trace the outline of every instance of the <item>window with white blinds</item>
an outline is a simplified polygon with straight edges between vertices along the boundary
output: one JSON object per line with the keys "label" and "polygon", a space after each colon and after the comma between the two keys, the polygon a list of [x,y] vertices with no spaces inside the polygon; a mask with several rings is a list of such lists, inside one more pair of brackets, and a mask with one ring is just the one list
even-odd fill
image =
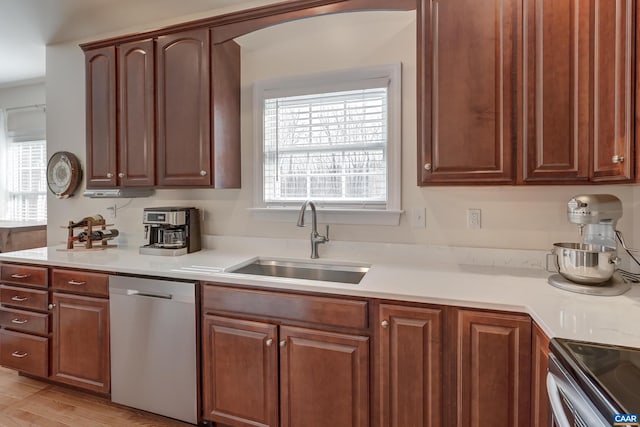
{"label": "window with white blinds", "polygon": [[46,141],[40,140],[38,141],[26,141],[20,142],[10,141],[7,145],[7,170],[8,219],[20,221],[37,220],[46,220]]}
{"label": "window with white blinds", "polygon": [[0,219],[14,221],[46,221],[47,212],[46,203],[46,167],[47,163],[45,134],[46,130],[45,105],[34,105],[33,106],[10,108],[0,111],[0,168],[4,173],[0,175]]}
{"label": "window with white blinds", "polygon": [[[256,97],[261,124],[258,130],[260,151],[258,157],[261,174],[262,206],[276,206],[299,205],[302,201],[311,199],[325,207],[377,209],[399,208],[399,138],[394,130],[400,108],[398,88],[399,84],[399,65],[378,67],[326,74],[306,78],[282,79],[256,84]],[[398,182],[398,187],[389,184]]]}

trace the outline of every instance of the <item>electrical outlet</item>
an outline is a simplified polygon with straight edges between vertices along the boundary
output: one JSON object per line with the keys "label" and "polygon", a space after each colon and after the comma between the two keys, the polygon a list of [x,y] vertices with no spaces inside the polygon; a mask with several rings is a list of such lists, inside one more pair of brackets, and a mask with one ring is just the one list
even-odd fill
{"label": "electrical outlet", "polygon": [[409,220],[412,228],[426,228],[426,217],[425,213],[426,209],[424,208],[412,208],[410,211],[410,216]]}
{"label": "electrical outlet", "polygon": [[106,208],[109,213],[108,212],[108,217],[111,219],[115,219],[117,216],[117,205],[115,204],[111,205],[113,206],[109,206]]}
{"label": "electrical outlet", "polygon": [[468,209],[467,212],[467,228],[470,229],[480,229],[481,227],[481,209],[473,208],[475,209]]}

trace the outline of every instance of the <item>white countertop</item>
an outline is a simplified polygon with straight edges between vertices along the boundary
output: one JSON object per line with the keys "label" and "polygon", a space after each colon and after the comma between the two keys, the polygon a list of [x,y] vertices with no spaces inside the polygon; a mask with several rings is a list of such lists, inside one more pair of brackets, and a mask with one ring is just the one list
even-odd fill
{"label": "white countertop", "polygon": [[19,229],[38,228],[42,228],[42,229],[46,228],[46,223],[38,221],[16,221],[0,220],[0,229]]}
{"label": "white countertop", "polygon": [[258,256],[293,258],[308,260],[308,241],[230,237],[206,237],[207,249],[191,254],[175,257],[140,255],[137,247],[122,246],[101,251],[81,252],[68,252],[53,248],[40,248],[0,254],[0,261],[18,262],[85,269],[256,286],[268,288],[357,296],[511,311],[528,313],[550,337],[558,337],[636,347],[640,347],[640,285],[634,285],[625,295],[613,297],[586,296],[557,289],[547,284],[548,273],[542,268],[544,251],[430,247],[419,245],[335,242],[320,247],[321,258],[313,262],[359,262],[371,264],[370,270],[358,285],[248,275],[225,272],[230,268]]}

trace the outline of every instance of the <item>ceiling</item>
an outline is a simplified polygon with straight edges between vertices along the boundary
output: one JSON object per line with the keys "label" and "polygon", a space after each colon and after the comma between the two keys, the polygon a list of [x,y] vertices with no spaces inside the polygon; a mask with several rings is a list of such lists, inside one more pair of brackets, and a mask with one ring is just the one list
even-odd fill
{"label": "ceiling", "polygon": [[214,10],[237,9],[267,3],[263,0],[78,0],[0,0],[0,87],[14,86],[31,80],[45,78],[45,45],[68,40],[78,40],[96,35],[133,28]]}

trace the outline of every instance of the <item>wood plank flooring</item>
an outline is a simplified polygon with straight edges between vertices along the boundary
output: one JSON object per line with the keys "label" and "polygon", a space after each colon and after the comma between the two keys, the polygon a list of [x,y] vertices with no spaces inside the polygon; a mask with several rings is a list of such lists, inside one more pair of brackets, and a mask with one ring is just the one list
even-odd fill
{"label": "wood plank flooring", "polygon": [[187,427],[192,425],[144,412],[119,406],[103,398],[62,387],[45,383],[32,379],[20,376],[14,371],[0,367],[0,427],[18,427],[30,426],[47,427],[120,426]]}

